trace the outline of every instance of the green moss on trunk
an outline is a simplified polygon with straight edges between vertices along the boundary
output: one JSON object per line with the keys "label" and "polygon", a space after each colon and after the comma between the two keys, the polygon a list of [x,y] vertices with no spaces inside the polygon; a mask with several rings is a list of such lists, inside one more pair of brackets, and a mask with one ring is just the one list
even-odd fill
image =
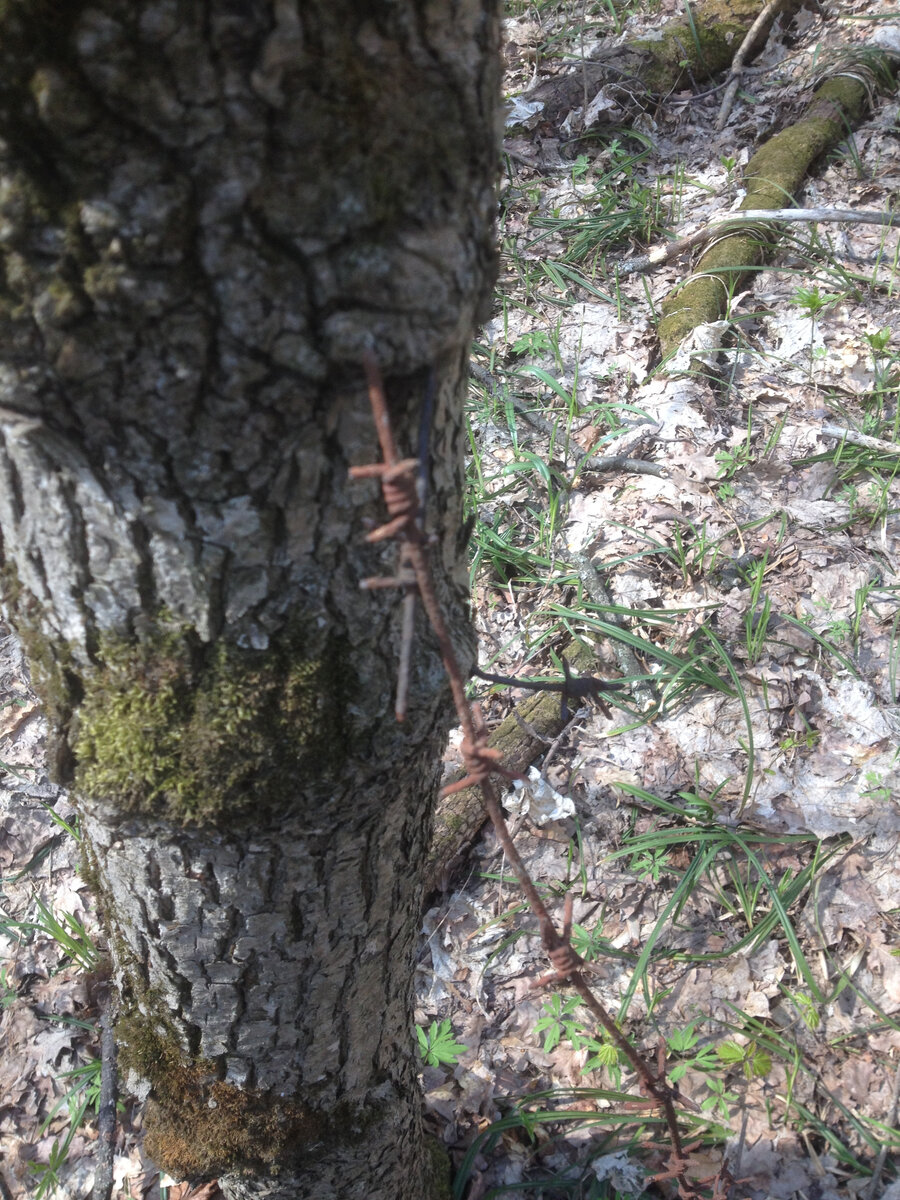
{"label": "green moss on trunk", "polygon": [[310,1154],[321,1155],[328,1147],[358,1136],[380,1114],[344,1102],[331,1111],[319,1111],[289,1098],[276,1097],[254,1090],[243,1090],[219,1079],[215,1064],[203,1059],[186,1058],[173,1032],[159,1032],[149,1018],[133,1011],[122,1014],[116,1025],[120,1068],[134,1072],[151,1083],[145,1147],[152,1160],[174,1178],[196,1183],[246,1168],[278,1171],[301,1165]]}
{"label": "green moss on trunk", "polygon": [[313,653],[303,620],[295,617],[264,652],[221,642],[205,646],[191,630],[169,625],[161,617],[141,640],[104,634],[97,651],[98,666],[81,674],[83,693],[69,739],[76,762],[75,789],[83,795],[112,801],[122,811],[154,813],[176,822],[233,820],[251,812],[257,817],[282,810],[304,777],[324,781],[339,775],[349,746],[346,701],[353,687],[347,657],[333,635]]}

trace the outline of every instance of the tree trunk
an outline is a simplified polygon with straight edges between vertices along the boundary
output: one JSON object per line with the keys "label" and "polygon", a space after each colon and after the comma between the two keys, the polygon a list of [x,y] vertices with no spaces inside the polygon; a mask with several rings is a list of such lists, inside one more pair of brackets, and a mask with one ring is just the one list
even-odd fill
{"label": "tree trunk", "polygon": [[498,77],[496,0],[305,0],[100,0],[91,7],[8,4],[0,17],[0,238],[5,276],[0,294],[0,504],[5,612],[22,637],[53,729],[57,777],[73,787],[82,813],[87,866],[106,923],[120,999],[121,1062],[151,1101],[147,1145],[157,1164],[179,1179],[220,1178],[226,1196],[420,1198],[437,1195],[421,1130],[409,1006],[421,878],[448,704],[439,657],[420,619],[407,723],[392,717],[399,615],[393,591],[360,592],[361,577],[392,572],[394,549],[364,544],[366,522],[384,518],[375,484],[347,484],[347,468],[379,456],[359,361],[368,348],[382,363],[400,447],[414,453],[422,399],[431,377],[435,392],[428,521],[439,537],[432,560],[465,651],[464,585],[457,536],[462,458],[461,407],[469,340],[491,284]]}

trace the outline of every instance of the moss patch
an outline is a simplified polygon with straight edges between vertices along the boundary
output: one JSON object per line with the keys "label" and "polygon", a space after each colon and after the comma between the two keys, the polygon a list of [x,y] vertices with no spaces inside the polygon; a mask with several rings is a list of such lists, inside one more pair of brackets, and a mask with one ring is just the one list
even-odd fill
{"label": "moss patch", "polygon": [[708,0],[704,5],[693,8],[693,22],[673,22],[662,28],[659,39],[637,39],[633,47],[646,53],[652,61],[641,73],[642,82],[655,94],[664,94],[680,86],[693,75],[698,78],[706,78],[729,66],[749,27],[765,6],[762,0]]}
{"label": "moss patch", "polygon": [[451,1200],[452,1191],[451,1161],[445,1146],[434,1137],[426,1137],[424,1145],[426,1154],[425,1173],[425,1200]]}
{"label": "moss patch", "polygon": [[176,1179],[196,1182],[245,1168],[268,1169],[298,1165],[310,1153],[321,1154],[323,1146],[351,1137],[376,1115],[351,1111],[350,1105],[341,1105],[333,1112],[323,1113],[289,1099],[273,1098],[259,1091],[246,1091],[218,1079],[215,1064],[202,1059],[188,1060],[182,1053],[173,1034],[154,1031],[146,1017],[133,1013],[121,1016],[116,1027],[120,1066],[150,1080],[152,1091],[147,1113],[146,1150],[155,1163]]}
{"label": "moss patch", "polygon": [[75,789],[83,794],[111,800],[123,811],[154,813],[182,823],[281,811],[296,791],[299,779],[326,781],[339,773],[347,752],[346,698],[349,694],[348,665],[337,641],[332,638],[315,654],[310,654],[308,636],[299,620],[283,631],[266,651],[247,650],[225,642],[204,646],[192,631],[168,626],[161,619],[143,640],[102,636],[97,655],[99,666],[82,675],[84,692],[70,738],[76,760]]}

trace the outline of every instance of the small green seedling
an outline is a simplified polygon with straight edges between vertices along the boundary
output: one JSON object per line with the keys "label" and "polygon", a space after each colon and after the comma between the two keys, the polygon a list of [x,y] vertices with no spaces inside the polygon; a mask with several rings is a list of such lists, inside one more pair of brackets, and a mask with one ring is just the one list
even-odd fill
{"label": "small green seedling", "polygon": [[573,925],[571,938],[573,949],[586,961],[590,962],[600,957],[606,949],[606,942],[603,936],[602,923],[597,925],[594,929],[590,930],[577,923]]}
{"label": "small green seedling", "polygon": [[815,1000],[806,994],[792,992],[785,990],[785,995],[796,1007],[805,1025],[811,1030],[816,1030],[822,1021]]}
{"label": "small green seedling", "polygon": [[590,169],[591,161],[586,154],[579,155],[572,163],[571,171],[573,182],[585,176]]}
{"label": "small green seedling", "polygon": [[543,330],[533,330],[523,334],[517,339],[512,348],[512,353],[516,355],[523,355],[536,356],[553,351],[553,342],[549,334]]}
{"label": "small green seedling", "polygon": [[809,348],[811,373],[814,359],[823,357],[824,347],[820,347],[817,351],[814,345],[816,319],[827,308],[844,298],[841,294],[833,293],[821,293],[817,284],[812,288],[799,288],[794,292],[793,301],[805,314],[810,319],[810,341]]}
{"label": "small green seedling", "polygon": [[821,294],[817,285],[812,288],[798,288],[795,292],[793,298],[794,303],[805,312],[811,319],[815,319],[823,310],[841,300],[843,295],[835,293],[829,293]]}
{"label": "small green seedling", "polygon": [[702,1100],[700,1107],[702,1111],[709,1114],[713,1117],[718,1117],[725,1121],[730,1119],[731,1109],[740,1101],[736,1093],[726,1091],[724,1081],[712,1076],[706,1082],[710,1094]]}
{"label": "small green seedling", "polygon": [[601,1036],[602,1042],[592,1037],[586,1037],[582,1039],[584,1045],[594,1052],[586,1061],[581,1073],[585,1074],[600,1068],[605,1068],[614,1073],[617,1083],[620,1078],[619,1065],[619,1050],[604,1031]]}
{"label": "small green seedling", "polygon": [[714,457],[717,464],[717,478],[731,479],[742,469],[750,463],[752,458],[749,446],[745,443],[741,443],[730,450],[721,450],[716,452]]}
{"label": "small green seedling", "polygon": [[450,1019],[445,1019],[439,1023],[434,1020],[426,1034],[424,1027],[416,1026],[416,1032],[420,1051],[423,1059],[427,1065],[434,1067],[442,1065],[456,1065],[459,1055],[467,1051],[468,1046],[454,1042]]}
{"label": "small green seedling", "polygon": [[576,996],[564,1001],[559,994],[554,994],[543,1006],[545,1015],[540,1018],[535,1026],[535,1033],[544,1033],[544,1051],[551,1052],[564,1038],[576,1044],[580,1038],[581,1027],[572,1015],[581,1002],[580,997]]}
{"label": "small green seedling", "polygon": [[629,869],[641,880],[649,878],[653,883],[658,883],[663,875],[670,871],[670,858],[665,849],[645,849],[633,855],[629,862]]}
{"label": "small green seedling", "polygon": [[860,794],[877,802],[887,803],[891,800],[892,794],[891,788],[885,784],[883,776],[875,770],[868,770],[864,777],[866,786]]}
{"label": "small green seedling", "polygon": [[584,1075],[601,1068],[609,1069],[615,1076],[619,1070],[619,1050],[606,1033],[601,1031],[599,1040],[579,1022],[573,1016],[576,1009],[582,1002],[578,995],[565,1000],[558,994],[554,994],[543,1006],[544,1014],[535,1025],[535,1033],[544,1033],[544,1051],[552,1051],[564,1039],[570,1042],[574,1050],[588,1050],[590,1054],[580,1071]]}
{"label": "small green seedling", "polygon": [[692,1021],[682,1030],[674,1030],[666,1039],[667,1049],[670,1055],[676,1055],[682,1060],[667,1067],[667,1078],[673,1083],[677,1083],[689,1069],[711,1072],[721,1068],[721,1060],[717,1057],[714,1046],[708,1044],[700,1047],[700,1035],[696,1032],[697,1021]]}
{"label": "small green seedling", "polygon": [[715,1049],[722,1066],[727,1068],[739,1066],[748,1080],[758,1077],[766,1077],[772,1069],[772,1058],[766,1051],[759,1049],[755,1042],[751,1042],[746,1045],[741,1045],[732,1041],[726,1041],[718,1044]]}
{"label": "small green seedling", "polygon": [[875,334],[864,334],[864,339],[869,345],[873,352],[873,355],[883,355],[892,335],[892,331],[891,327],[884,327]]}

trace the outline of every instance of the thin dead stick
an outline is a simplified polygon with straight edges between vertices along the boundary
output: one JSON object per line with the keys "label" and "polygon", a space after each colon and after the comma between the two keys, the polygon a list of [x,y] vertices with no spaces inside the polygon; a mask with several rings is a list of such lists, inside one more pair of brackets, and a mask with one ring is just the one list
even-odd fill
{"label": "thin dead stick", "polygon": [[690,249],[716,238],[741,231],[746,231],[746,227],[768,222],[840,222],[895,227],[900,226],[900,213],[832,208],[805,209],[739,210],[715,218],[709,225],[669,244],[653,249],[647,254],[618,265],[619,274],[638,273],[675,258]]}
{"label": "thin dead stick", "polygon": [[662,478],[669,478],[669,471],[662,465],[648,461],[618,456],[606,456],[592,459],[582,467],[580,463],[576,468],[580,473],[590,474],[591,472],[610,471],[620,470],[624,473],[631,473],[651,475]]}
{"label": "thin dead stick", "polygon": [[486,681],[510,687],[516,687],[537,691],[561,692],[561,721],[566,722],[569,716],[568,699],[589,699],[597,703],[606,717],[610,717],[610,711],[603,698],[604,693],[624,690],[624,684],[618,681],[607,681],[594,676],[572,676],[567,661],[563,656],[564,679],[560,681],[544,681],[496,674],[484,671],[477,667],[473,668],[473,674]]}
{"label": "thin dead stick", "polygon": [[[563,931],[560,935],[513,842],[491,776],[500,775],[508,780],[522,777],[504,766],[499,751],[487,745],[487,733],[479,708],[468,703],[464,680],[434,587],[421,521],[417,521],[418,499],[416,483],[417,459],[400,460],[390,427],[390,421],[380,375],[373,356],[368,356],[365,362],[371,405],[385,462],[351,468],[351,478],[380,478],[389,521],[367,536],[373,543],[393,536],[401,541],[400,560],[402,568],[394,578],[363,581],[363,586],[409,587],[408,567],[413,571],[420,599],[437,638],[463,734],[462,750],[468,777],[445,790],[445,794],[478,782],[481,787],[484,805],[508,861],[538,921],[542,942],[554,969],[535,985],[570,982],[634,1069],[648,1098],[663,1110],[672,1148],[666,1177],[677,1180],[682,1198],[698,1196],[685,1174],[687,1149],[682,1143],[673,1101],[677,1093],[667,1084],[663,1054],[656,1073],[629,1043],[599,1000],[593,995],[581,971],[588,966],[571,945],[572,897],[567,895]],[[575,683],[566,671],[566,686]]]}
{"label": "thin dead stick", "polygon": [[[736,1182],[739,1175],[746,1139],[746,1135],[749,1118],[749,1111],[745,1108],[742,1114],[741,1128],[737,1143],[728,1157],[730,1164],[727,1169]],[[734,1200],[733,1191],[737,1183],[732,1183],[728,1190],[727,1200]]]}
{"label": "thin dead stick", "polygon": [[109,1200],[112,1193],[116,1127],[117,1123],[116,1107],[117,1097],[116,1047],[113,1020],[113,999],[108,996],[103,1004],[100,1021],[101,1031],[101,1085],[97,1115],[98,1137],[95,1178],[91,1194],[91,1200]]}
{"label": "thin dead stick", "polygon": [[411,663],[414,634],[416,592],[410,588],[403,597],[400,653],[398,668],[398,678],[395,703],[395,715],[400,722],[405,718],[407,709],[409,674]]}
{"label": "thin dead stick", "polygon": [[900,445],[867,435],[835,425],[828,424],[822,426],[820,432],[825,436],[841,439],[842,441],[874,451],[880,454],[895,456],[900,455]]}
{"label": "thin dead stick", "polygon": [[[591,450],[577,458],[573,468],[576,476],[580,473],[618,470],[628,473],[644,474],[667,478],[669,473],[664,466],[640,459],[635,459],[623,454],[593,458]],[[508,396],[509,401],[515,411],[537,431],[548,438],[555,438],[558,431],[558,425],[533,412],[525,402],[514,396]],[[488,371],[477,364],[469,363],[469,375],[488,389],[493,397],[501,397],[501,391]],[[642,432],[642,427],[638,427],[638,432]],[[654,431],[659,426],[653,426]]]}
{"label": "thin dead stick", "polygon": [[557,425],[552,423],[533,411],[526,402],[514,395],[504,396],[501,388],[487,369],[478,364],[470,362],[468,369],[470,377],[487,389],[492,398],[499,399],[508,399],[514,410],[526,420],[536,431],[549,438],[554,438],[558,431]]}
{"label": "thin dead stick", "polygon": [[[612,624],[624,629],[627,625],[624,616],[617,611],[612,596],[601,580],[599,571],[590,560],[589,556],[580,552],[576,552],[571,555],[580,580],[590,598],[597,604],[607,608],[606,619]],[[653,710],[657,702],[648,683],[639,677],[645,673],[630,646],[621,641],[613,640],[613,649],[616,659],[623,674],[633,679],[632,690],[642,712],[646,715]]]}
{"label": "thin dead stick", "polygon": [[577,722],[589,713],[589,709],[579,709],[575,713],[548,747],[541,764],[541,776],[546,779],[548,770],[564,740]]}
{"label": "thin dead stick", "polygon": [[730,77],[715,126],[716,132],[721,132],[727,121],[742,78],[744,63],[755,47],[757,38],[767,22],[773,21],[779,10],[784,6],[785,0],[770,0],[751,26],[734,57],[730,71]]}

